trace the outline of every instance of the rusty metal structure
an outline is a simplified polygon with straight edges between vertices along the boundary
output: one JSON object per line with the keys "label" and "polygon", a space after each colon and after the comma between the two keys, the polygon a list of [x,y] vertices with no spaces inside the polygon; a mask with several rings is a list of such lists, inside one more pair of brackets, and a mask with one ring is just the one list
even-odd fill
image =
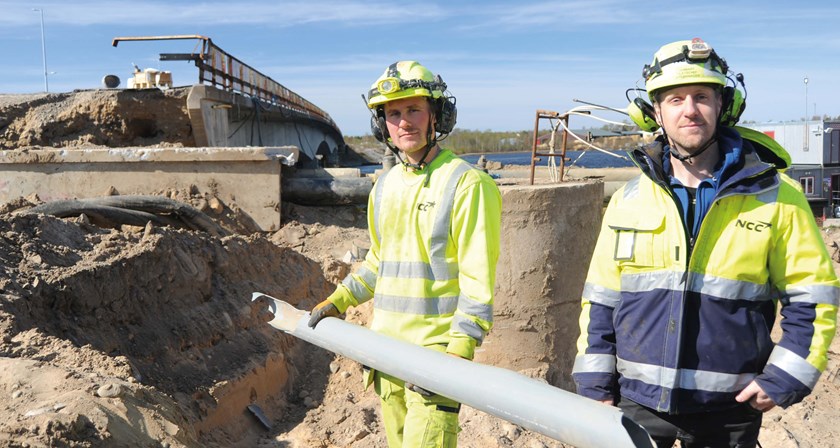
{"label": "rusty metal structure", "polygon": [[[534,128],[534,133],[530,166],[530,185],[534,185],[535,167],[538,157],[545,157],[560,158],[559,173],[559,181],[562,182],[565,169],[567,143],[568,137],[568,128],[569,114],[546,110],[538,109],[536,112]],[[541,119],[560,120],[563,122],[563,131],[562,144],[560,153],[553,153],[537,152],[539,136],[539,125]],[[552,133],[556,132],[556,127],[552,129]]]}
{"label": "rusty metal structure", "polygon": [[117,37],[111,42],[115,48],[121,41],[132,41],[185,40],[195,39],[201,42],[200,51],[189,53],[160,53],[160,61],[193,61],[199,70],[199,83],[212,86],[230,92],[237,93],[260,99],[266,103],[322,121],[334,128],[339,129],[328,113],[276,81],[229,54],[213,43],[209,37],[200,35],[170,35],[162,36]]}

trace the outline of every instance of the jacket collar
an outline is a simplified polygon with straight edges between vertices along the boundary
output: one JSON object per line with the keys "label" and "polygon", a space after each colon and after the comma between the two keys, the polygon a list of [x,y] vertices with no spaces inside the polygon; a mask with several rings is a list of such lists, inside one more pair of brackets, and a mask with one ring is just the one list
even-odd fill
{"label": "jacket collar", "polygon": [[[767,177],[775,178],[777,171],[773,164],[762,161],[749,141],[742,138],[737,130],[729,127],[721,127],[718,132],[718,147],[721,154],[722,165],[720,169],[721,179],[718,183],[718,193],[730,188],[737,193],[748,193],[764,189],[768,187],[767,181],[761,181]],[[660,136],[651,145],[641,146],[630,153],[631,158],[644,174],[650,178],[656,183],[668,187],[668,175],[663,164],[663,159],[667,154],[664,138]],[[779,183],[777,178],[774,185]]]}

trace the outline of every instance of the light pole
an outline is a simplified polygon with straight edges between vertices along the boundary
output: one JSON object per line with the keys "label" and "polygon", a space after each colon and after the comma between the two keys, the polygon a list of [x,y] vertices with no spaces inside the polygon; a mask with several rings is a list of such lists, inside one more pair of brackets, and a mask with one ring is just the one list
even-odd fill
{"label": "light pole", "polygon": [[807,89],[809,80],[806,74],[804,78],[805,94],[805,104],[804,131],[804,135],[803,150],[806,151],[809,149],[808,134],[808,100]]}
{"label": "light pole", "polygon": [[807,74],[804,78],[805,94],[805,120],[807,123],[808,119],[807,115],[808,113],[808,84],[809,80],[807,76]]}
{"label": "light pole", "polygon": [[40,13],[40,25],[41,35],[42,51],[42,55],[44,74],[44,88],[46,93],[50,92],[49,91],[48,82],[48,76],[45,43],[44,24],[43,9],[39,8],[33,8],[32,10]]}

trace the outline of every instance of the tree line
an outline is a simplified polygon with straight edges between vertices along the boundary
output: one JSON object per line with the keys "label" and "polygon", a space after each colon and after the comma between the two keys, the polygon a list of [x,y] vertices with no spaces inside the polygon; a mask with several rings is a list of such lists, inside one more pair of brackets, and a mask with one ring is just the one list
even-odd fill
{"label": "tree line", "polygon": [[[470,130],[455,128],[440,145],[459,154],[476,153],[526,151],[531,150],[533,143],[533,130],[527,131],[512,131]],[[345,143],[354,148],[377,148],[383,145],[371,135],[367,134],[362,136],[345,136]]]}

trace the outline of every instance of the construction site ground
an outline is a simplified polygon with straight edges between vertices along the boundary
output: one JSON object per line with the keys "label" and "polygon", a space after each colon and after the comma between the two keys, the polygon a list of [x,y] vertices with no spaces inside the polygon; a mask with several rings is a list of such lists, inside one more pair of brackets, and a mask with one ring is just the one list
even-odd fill
{"label": "construction site ground", "polygon": [[[283,204],[283,227],[274,232],[253,232],[233,199],[212,197],[212,192],[172,189],[156,193],[193,205],[226,229],[228,236],[213,236],[198,231],[156,226],[99,227],[84,217],[59,218],[25,213],[39,198],[27,196],[0,206],[0,446],[25,447],[368,447],[387,447],[376,394],[362,387],[360,364],[287,336],[262,322],[261,308],[250,303],[251,293],[259,290],[307,310],[325,297],[359,263],[347,255],[357,253],[367,239],[365,210],[360,206],[316,207]],[[77,124],[62,141],[67,148],[110,144],[101,135],[108,135],[120,145],[182,145],[183,138],[169,137],[167,129],[120,137],[120,132],[99,130],[90,114],[105,108],[125,107],[106,98],[99,104],[88,102],[73,106],[87,114],[70,120],[71,113],[38,96],[35,107],[21,108],[21,102],[0,94],[0,148],[14,150],[63,138],[49,123],[66,119]],[[760,442],[764,448],[839,447],[840,438],[840,338],[834,338],[827,368],[815,390],[805,401],[786,410],[774,409],[765,415]],[[462,408],[460,447],[559,447],[563,444],[468,407]],[[840,228],[828,227],[822,231],[836,270],[840,271]],[[346,319],[364,326],[370,320],[370,303],[349,311]],[[155,102],[170,96],[152,93]],[[107,113],[102,119],[118,122]]]}

